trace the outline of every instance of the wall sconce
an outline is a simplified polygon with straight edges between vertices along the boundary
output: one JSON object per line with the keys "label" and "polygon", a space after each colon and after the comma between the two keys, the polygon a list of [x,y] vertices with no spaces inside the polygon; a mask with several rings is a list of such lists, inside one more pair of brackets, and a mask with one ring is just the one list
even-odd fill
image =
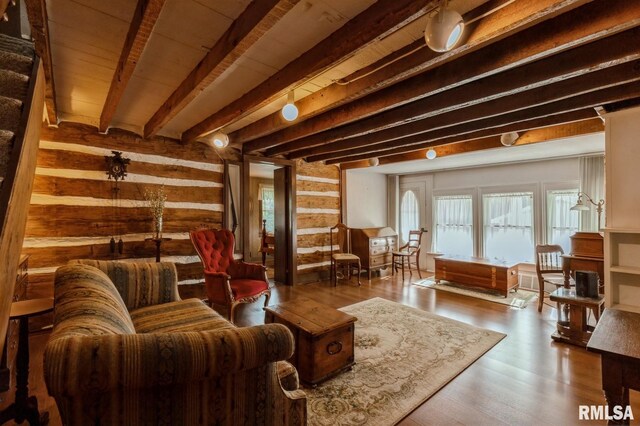
{"label": "wall sconce", "polygon": [[594,202],[590,196],[583,192],[578,192],[578,198],[577,202],[574,206],[569,209],[572,211],[588,211],[590,210],[589,206],[583,203],[583,196],[592,204],[596,207],[598,218],[598,230],[602,229],[601,228],[601,216],[603,211],[603,207],[605,203],[605,201],[601,199],[598,203]]}

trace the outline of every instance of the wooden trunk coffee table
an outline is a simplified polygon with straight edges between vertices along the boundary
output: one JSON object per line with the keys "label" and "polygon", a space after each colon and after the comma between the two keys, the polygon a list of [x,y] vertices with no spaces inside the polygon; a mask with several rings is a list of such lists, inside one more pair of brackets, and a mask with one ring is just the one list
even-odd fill
{"label": "wooden trunk coffee table", "polygon": [[315,385],[353,366],[354,362],[354,333],[356,317],[345,313],[307,298],[298,298],[293,300],[270,306],[264,308],[266,312],[265,323],[279,323],[287,326],[293,334],[295,339],[295,351],[290,361],[296,368],[302,382],[311,385]]}

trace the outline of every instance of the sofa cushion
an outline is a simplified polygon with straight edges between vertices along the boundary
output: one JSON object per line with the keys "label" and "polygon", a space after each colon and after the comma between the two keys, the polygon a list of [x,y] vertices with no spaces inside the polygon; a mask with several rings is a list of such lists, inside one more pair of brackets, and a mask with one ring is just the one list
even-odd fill
{"label": "sofa cushion", "polygon": [[231,282],[232,290],[236,299],[240,299],[248,297],[254,296],[259,293],[268,289],[268,283],[262,280],[246,279],[232,279]]}
{"label": "sofa cushion", "polygon": [[179,300],[177,284],[177,273],[175,265],[169,262],[136,262],[108,261],[85,259],[69,261],[70,264],[83,264],[92,266],[104,272],[112,281],[125,303],[129,311],[151,305],[173,302]]}
{"label": "sofa cushion", "polygon": [[171,332],[194,331],[219,330],[230,328],[235,328],[232,324],[206,305],[200,299],[188,299],[181,301],[173,302],[149,306],[131,311],[130,314],[137,333],[152,333]]}
{"label": "sofa cushion", "polygon": [[54,330],[56,335],[80,335],[135,334],[135,329],[123,300],[108,276],[96,268],[86,265],[71,265],[58,268],[55,275],[55,319]]}

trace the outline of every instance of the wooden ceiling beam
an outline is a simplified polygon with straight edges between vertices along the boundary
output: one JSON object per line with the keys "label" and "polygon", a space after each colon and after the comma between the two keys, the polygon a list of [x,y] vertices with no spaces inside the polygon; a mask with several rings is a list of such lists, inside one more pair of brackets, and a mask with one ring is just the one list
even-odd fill
{"label": "wooden ceiling beam", "polygon": [[[600,119],[587,120],[528,130],[520,135],[514,146],[519,146],[547,142],[555,140],[603,132],[604,126]],[[511,147],[505,147],[501,144],[499,135],[490,137],[447,144],[432,147],[437,153],[438,158],[459,154],[492,149],[511,149]],[[379,164],[383,165],[411,161],[422,160],[426,158],[428,148],[400,154],[379,157]],[[371,167],[367,159],[339,164],[342,170]]]}
{"label": "wooden ceiling beam", "polygon": [[45,0],[24,0],[28,18],[31,28],[31,36],[34,40],[34,45],[36,53],[41,59],[43,66],[45,81],[45,103],[47,119],[50,125],[58,125],[56,94],[50,43],[50,38],[48,24],[48,18]]}
{"label": "wooden ceiling beam", "polygon": [[[571,6],[582,4],[583,0],[573,1],[545,0],[515,5],[511,0],[491,0],[464,15],[464,19],[468,22],[504,5],[504,10],[497,11],[478,22],[470,24],[466,29],[464,42],[450,52],[438,53],[429,50],[422,38],[386,56],[372,64],[355,72],[339,81],[315,92],[296,102],[299,112],[298,123],[333,108],[400,81],[425,70],[481,47],[486,44],[550,17]],[[292,125],[292,123],[284,120],[279,112],[275,112],[230,134],[232,143],[238,145]]]}
{"label": "wooden ceiling beam", "polygon": [[143,134],[146,138],[151,137],[221,75],[298,3],[299,0],[261,0],[251,2],[218,40],[214,46],[181,83],[176,89],[154,114],[145,125]]}
{"label": "wooden ceiling beam", "polygon": [[[408,124],[453,111],[484,103],[488,101],[496,103],[495,100],[521,93],[528,94],[532,89],[541,88],[550,84],[557,85],[559,81],[567,80],[566,87],[580,92],[582,83],[589,87],[599,84],[598,78],[604,77],[604,81],[623,81],[630,76],[640,73],[633,65],[619,65],[614,74],[609,74],[609,67],[640,58],[640,51],[634,48],[632,40],[637,40],[640,36],[640,28],[636,28],[596,42],[529,64],[484,78],[378,114],[286,144],[266,150],[265,155],[273,155],[285,153],[287,149],[305,147],[301,150],[292,152],[292,158],[299,158],[314,153],[329,152],[331,148],[341,146],[337,141]],[[524,97],[516,97],[520,102]]]}
{"label": "wooden ceiling beam", "polygon": [[[421,99],[500,72],[524,65],[640,25],[640,2],[630,2],[618,1],[610,2],[595,0],[595,1],[542,23],[433,69],[339,107],[333,109],[296,125],[244,144],[245,152],[264,149],[299,139],[361,119],[371,115]],[[292,143],[283,149],[297,148],[298,144]]]}
{"label": "wooden ceiling beam", "polygon": [[436,0],[423,1],[407,0],[378,0],[374,4],[346,23],[332,34],[292,61],[265,81],[247,92],[242,96],[187,130],[182,135],[183,142],[191,142],[202,136],[242,118],[259,108],[283,96],[295,87],[327,70],[332,66],[349,58],[365,47],[378,41],[432,10],[437,4]]}
{"label": "wooden ceiling beam", "polygon": [[165,2],[165,0],[138,0],[128,32],[126,36],[119,60],[114,72],[112,80],[100,117],[99,130],[102,132],[106,132],[119,104],[123,94],[147,43]]}
{"label": "wooden ceiling beam", "polygon": [[[328,164],[336,164],[345,162],[362,160],[374,157],[378,157],[401,154],[414,151],[462,141],[498,136],[510,132],[521,132],[533,129],[591,119],[597,117],[597,113],[591,108],[576,111],[572,111],[540,117],[478,130],[460,133],[451,135],[440,134],[433,135],[433,138],[423,139],[423,141],[409,146],[397,146],[399,147],[387,146],[386,148],[374,153],[356,153],[349,155],[337,156],[324,160]],[[307,159],[311,162],[316,161],[314,157]]]}
{"label": "wooden ceiling beam", "polygon": [[356,155],[376,152],[388,149],[402,149],[428,141],[482,130],[549,116],[584,109],[593,109],[594,107],[640,96],[640,79],[632,82],[600,90],[589,92],[584,94],[537,106],[497,116],[471,121],[458,125],[432,130],[428,130],[404,138],[394,139],[392,134],[389,142],[342,151],[308,157],[307,161],[315,161],[324,160],[351,155]]}
{"label": "wooden ceiling beam", "polygon": [[[293,159],[363,147],[375,148],[379,144],[385,144],[390,141],[463,124],[483,119],[488,123],[492,117],[523,110],[528,111],[534,107],[573,97],[577,95],[594,91],[640,79],[640,50],[631,55],[625,56],[618,60],[636,59],[610,68],[601,68],[595,65],[587,70],[600,69],[595,71],[562,80],[558,79],[553,83],[520,91],[482,103],[462,103],[453,108],[440,110],[438,115],[430,115],[418,121],[407,120],[407,124],[385,128],[379,131],[367,133],[325,144],[293,152],[288,157]],[[603,62],[607,66],[615,64],[615,60]],[[634,49],[632,45],[626,46]],[[549,79],[547,83],[555,80]]]}

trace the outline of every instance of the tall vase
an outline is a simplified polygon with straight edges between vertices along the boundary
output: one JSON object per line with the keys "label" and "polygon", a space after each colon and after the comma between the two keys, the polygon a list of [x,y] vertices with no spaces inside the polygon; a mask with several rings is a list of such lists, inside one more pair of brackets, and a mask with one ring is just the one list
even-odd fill
{"label": "tall vase", "polygon": [[162,236],[163,221],[163,217],[161,214],[160,216],[156,216],[154,219],[154,224],[155,238],[159,240]]}

